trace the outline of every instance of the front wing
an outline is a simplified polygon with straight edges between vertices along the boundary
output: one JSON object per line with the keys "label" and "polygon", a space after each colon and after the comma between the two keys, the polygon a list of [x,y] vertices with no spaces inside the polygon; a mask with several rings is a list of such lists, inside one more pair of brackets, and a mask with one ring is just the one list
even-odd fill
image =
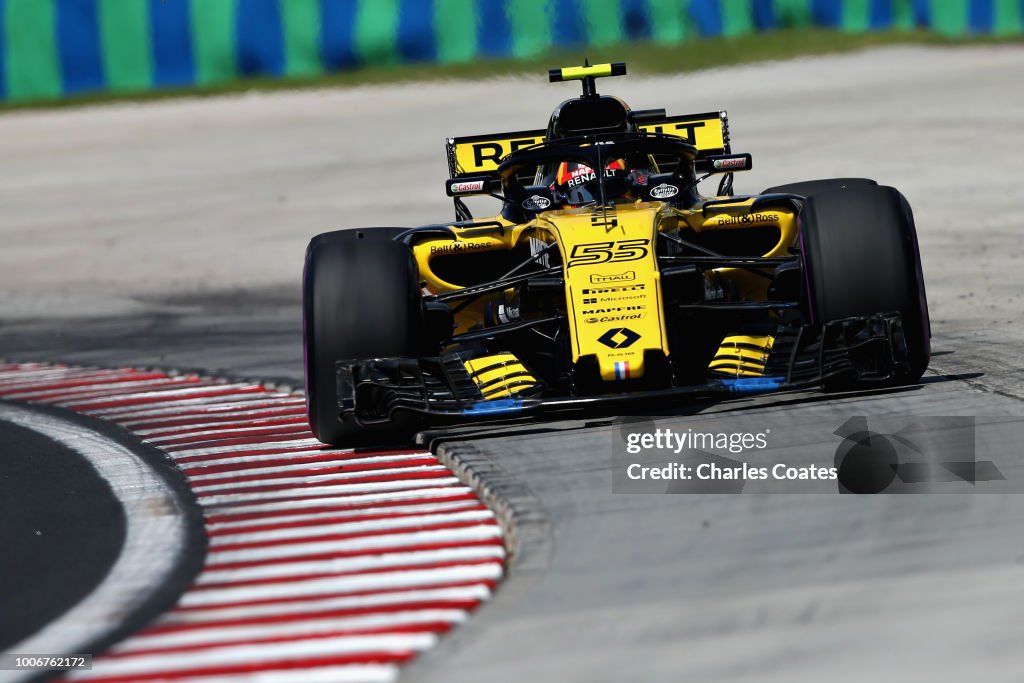
{"label": "front wing", "polygon": [[429,358],[380,358],[339,361],[337,365],[338,407],[342,418],[365,426],[387,424],[400,418],[417,417],[424,423],[445,424],[524,417],[538,414],[576,412],[604,412],[627,405],[638,408],[648,403],[663,407],[666,399],[721,399],[762,393],[888,383],[910,367],[900,314],[890,313],[839,320],[820,326],[803,326],[781,329],[762,377],[710,376],[705,384],[673,386],[662,389],[590,395],[547,396],[541,385],[505,398],[486,398],[465,368],[466,358],[457,352]]}

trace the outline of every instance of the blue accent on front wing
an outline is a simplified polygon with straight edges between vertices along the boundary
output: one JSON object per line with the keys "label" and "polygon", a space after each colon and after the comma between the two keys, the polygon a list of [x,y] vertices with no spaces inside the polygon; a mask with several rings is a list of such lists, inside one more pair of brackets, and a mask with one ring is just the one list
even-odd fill
{"label": "blue accent on front wing", "polygon": [[753,378],[748,378],[726,379],[720,380],[720,384],[727,388],[733,393],[757,393],[773,391],[780,389],[785,379],[784,377],[757,377]]}
{"label": "blue accent on front wing", "polygon": [[520,412],[523,408],[523,401],[520,399],[494,399],[496,400],[483,401],[479,402],[464,410],[464,414],[490,414],[511,413]]}

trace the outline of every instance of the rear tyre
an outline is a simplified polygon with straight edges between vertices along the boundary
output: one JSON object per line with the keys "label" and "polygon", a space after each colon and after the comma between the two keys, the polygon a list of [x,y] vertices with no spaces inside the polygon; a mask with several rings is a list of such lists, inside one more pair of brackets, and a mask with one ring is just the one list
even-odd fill
{"label": "rear tyre", "polygon": [[799,195],[808,198],[826,192],[843,189],[848,189],[877,186],[877,182],[873,180],[864,178],[839,178],[835,179],[827,179],[806,181],[775,186],[764,190],[763,194],[785,193]]}
{"label": "rear tyre", "polygon": [[918,380],[928,365],[930,357],[930,325],[914,219],[907,200],[893,187],[855,185],[847,188],[816,194],[806,201],[801,215],[800,244],[808,288],[806,294],[808,313],[813,323],[822,323],[855,316],[898,311],[902,316],[911,369],[896,378],[896,383],[909,383]]}
{"label": "rear tyre", "polygon": [[390,228],[373,228],[362,230],[345,230],[322,234],[312,239],[306,253],[303,286],[304,341],[307,413],[314,436],[326,444],[352,446],[386,438],[381,429],[368,429],[340,420],[337,404],[336,362],[345,359],[376,357],[413,356],[421,318],[417,268],[410,249],[404,244],[389,239],[403,230]]}

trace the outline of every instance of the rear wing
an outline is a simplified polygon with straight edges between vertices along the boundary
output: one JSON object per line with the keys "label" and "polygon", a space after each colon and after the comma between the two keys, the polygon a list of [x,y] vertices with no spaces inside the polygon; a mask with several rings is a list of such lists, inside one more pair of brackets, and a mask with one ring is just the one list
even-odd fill
{"label": "rear wing", "polygon": [[[544,142],[546,131],[542,129],[517,132],[447,138],[446,150],[450,177],[454,178],[493,171],[504,157],[519,149]],[[711,155],[731,153],[727,112],[721,111],[700,114],[646,118],[638,126],[642,132],[679,136],[686,139],[698,149],[698,161]],[[669,166],[661,169],[665,172],[675,170]]]}

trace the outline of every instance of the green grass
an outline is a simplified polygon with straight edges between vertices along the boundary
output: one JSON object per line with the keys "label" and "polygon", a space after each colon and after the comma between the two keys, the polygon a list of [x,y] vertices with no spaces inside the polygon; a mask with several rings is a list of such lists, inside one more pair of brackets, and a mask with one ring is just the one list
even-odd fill
{"label": "green grass", "polygon": [[98,93],[64,99],[0,104],[0,112],[28,108],[47,108],[120,101],[146,101],[187,96],[212,96],[256,90],[264,91],[302,88],[349,87],[368,84],[468,80],[499,76],[528,74],[544,79],[548,68],[581,64],[586,56],[592,63],[626,61],[631,74],[657,74],[682,73],[720,66],[848,52],[877,46],[908,45],[949,46],[1024,42],[1024,36],[1003,37],[975,36],[960,38],[945,37],[922,31],[894,31],[856,34],[822,29],[791,29],[736,37],[699,39],[675,45],[660,45],[649,43],[633,43],[595,48],[550,51],[529,59],[494,59],[455,64],[412,64],[387,67],[375,66],[307,78],[278,79],[264,78],[248,79],[210,86],[129,93]]}

